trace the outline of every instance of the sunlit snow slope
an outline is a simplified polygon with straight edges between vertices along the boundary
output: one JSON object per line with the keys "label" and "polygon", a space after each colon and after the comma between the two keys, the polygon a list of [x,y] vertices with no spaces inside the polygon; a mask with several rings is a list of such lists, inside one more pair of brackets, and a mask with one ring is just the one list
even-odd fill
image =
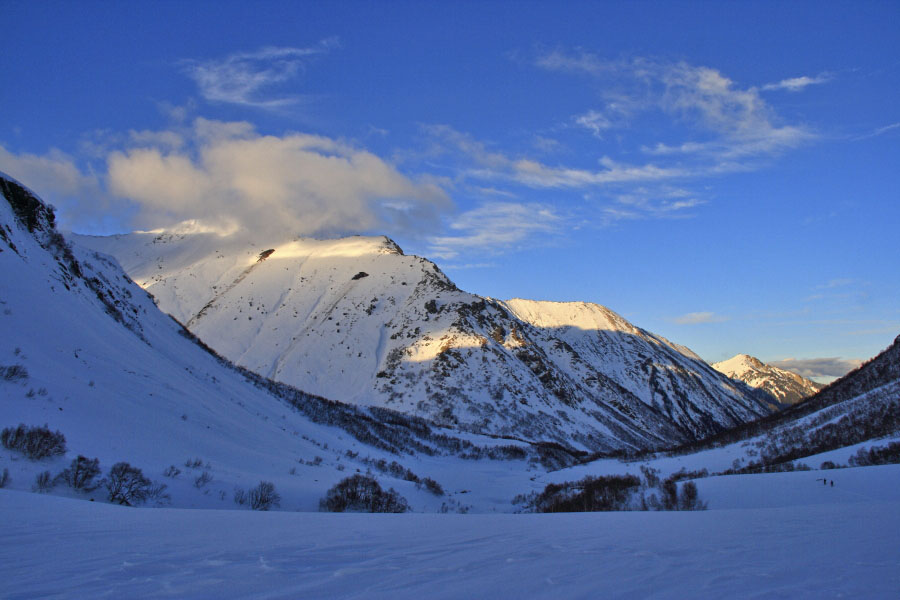
{"label": "sunlit snow slope", "polygon": [[302,239],[282,241],[182,231],[103,237],[76,236],[77,243],[115,256],[132,278],[156,298],[161,308],[174,316],[211,347],[242,366],[310,392],[357,404],[388,407],[457,429],[534,440],[555,441],[592,450],[653,447],[696,439],[771,412],[771,408],[755,392],[713,370],[689,350],[634,326],[606,308],[594,304],[494,300],[460,291],[431,261],[405,254],[386,237],[355,237],[325,241]]}
{"label": "sunlit snow slope", "polygon": [[714,368],[728,376],[741,381],[755,388],[765,391],[782,404],[795,404],[821,390],[824,386],[791,372],[767,364],[754,357],[744,354],[738,354],[730,359],[712,364]]}

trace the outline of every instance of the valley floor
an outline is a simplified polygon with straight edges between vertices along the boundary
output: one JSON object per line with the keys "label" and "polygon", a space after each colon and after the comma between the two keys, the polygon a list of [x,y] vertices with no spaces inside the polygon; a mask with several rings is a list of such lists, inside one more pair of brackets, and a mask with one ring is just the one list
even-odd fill
{"label": "valley floor", "polygon": [[[710,510],[702,512],[637,512],[536,515],[522,514],[423,514],[375,515],[172,509],[137,509],[0,489],[0,596],[7,598],[394,598],[897,598],[900,591],[900,467],[730,477],[698,482],[712,500],[767,486],[790,477],[793,485],[811,489],[790,506]],[[852,497],[855,490],[822,485],[813,478],[828,473],[846,482],[853,471],[854,488],[865,480],[886,482],[875,487],[890,489],[873,497]]]}

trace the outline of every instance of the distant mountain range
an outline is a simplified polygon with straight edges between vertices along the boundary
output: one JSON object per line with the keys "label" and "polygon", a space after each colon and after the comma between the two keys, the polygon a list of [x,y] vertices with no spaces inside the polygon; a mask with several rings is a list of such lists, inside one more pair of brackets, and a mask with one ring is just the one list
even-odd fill
{"label": "distant mountain range", "polygon": [[386,237],[352,237],[334,240],[268,240],[193,231],[171,231],[103,237],[73,236],[75,243],[114,256],[130,276],[157,299],[158,305],[222,355],[262,375],[313,393],[357,405],[387,407],[458,430],[520,439],[552,441],[590,451],[655,448],[704,437],[772,412],[771,400],[716,371],[688,349],[635,326],[604,306],[580,302],[501,301],[460,291],[430,260],[405,254]]}
{"label": "distant mountain range", "polygon": [[866,442],[875,442],[900,435],[900,335],[888,348],[846,375],[836,380],[805,400],[753,422],[741,425],[696,444],[687,444],[681,451],[688,452],[752,439],[760,449],[758,465],[773,466],[788,464],[796,459]]}
{"label": "distant mountain range", "polygon": [[752,387],[765,391],[781,404],[795,404],[821,390],[824,386],[789,371],[766,364],[754,357],[744,354],[738,354],[730,359],[712,364],[713,368],[732,378],[742,381]]}

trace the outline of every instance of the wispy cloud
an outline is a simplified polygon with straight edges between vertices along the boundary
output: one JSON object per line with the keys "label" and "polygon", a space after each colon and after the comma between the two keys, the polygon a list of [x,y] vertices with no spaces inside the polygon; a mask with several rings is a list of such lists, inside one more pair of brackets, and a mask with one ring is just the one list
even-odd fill
{"label": "wispy cloud", "polygon": [[599,169],[589,169],[549,165],[528,157],[513,157],[501,152],[488,149],[486,145],[467,134],[456,130],[446,125],[430,125],[422,128],[439,147],[441,151],[453,151],[464,157],[472,165],[461,171],[464,177],[508,180],[533,188],[581,188],[614,184],[662,180],[689,176],[693,174],[691,170],[675,166],[665,167],[652,164],[636,165],[621,163],[605,156],[598,160]]}
{"label": "wispy cloud", "polygon": [[675,323],[685,325],[694,325],[699,324],[724,322],[730,320],[730,318],[725,316],[719,315],[713,312],[691,312],[672,319]]}
{"label": "wispy cloud", "polygon": [[543,153],[550,153],[559,151],[562,147],[561,141],[556,139],[539,135],[536,135],[532,142],[533,147]]}
{"label": "wispy cloud", "polygon": [[856,141],[876,137],[884,134],[890,131],[900,128],[900,122],[896,122],[879,128],[869,133],[853,138],[855,142]]}
{"label": "wispy cloud", "polygon": [[481,263],[451,263],[442,265],[442,268],[446,270],[467,270],[474,269],[493,268],[498,266],[498,263],[485,262]]}
{"label": "wispy cloud", "polygon": [[455,235],[438,236],[432,237],[428,240],[431,246],[429,254],[437,258],[452,259],[464,253],[497,253],[514,249],[537,238],[550,236],[559,232],[563,219],[551,208],[537,204],[526,204],[506,202],[495,202],[486,204],[461,214],[448,227]]}
{"label": "wispy cloud", "polygon": [[[755,87],[742,88],[719,71],[709,67],[644,58],[611,61],[589,53],[556,50],[538,57],[535,64],[542,69],[586,75],[603,83],[602,99],[608,109],[604,111],[597,110],[575,117],[576,122],[599,135],[616,125],[616,121],[609,118],[609,106],[623,114],[636,115],[653,111],[660,111],[694,125],[701,132],[714,135],[712,140],[689,140],[673,144],[662,143],[646,148],[648,152],[659,155],[703,153],[720,158],[732,158],[772,154],[798,146],[815,138],[815,133],[802,126],[781,123],[772,107],[766,103]],[[796,78],[773,84],[788,89],[796,89],[825,81],[826,74],[815,78]]]}
{"label": "wispy cloud", "polygon": [[329,38],[314,46],[306,48],[286,47],[265,47],[253,52],[235,53],[222,59],[202,60],[184,60],[182,65],[187,75],[195,81],[202,96],[208,101],[236,104],[258,108],[273,109],[295,104],[303,98],[298,95],[269,96],[271,89],[296,77],[313,57],[326,53],[338,45],[337,38]]}
{"label": "wispy cloud", "polygon": [[601,112],[596,110],[591,110],[584,114],[576,116],[574,120],[575,124],[588,130],[597,138],[602,139],[605,131],[613,127],[613,123],[608,116]]}
{"label": "wispy cloud", "polygon": [[840,377],[859,366],[862,361],[858,359],[846,359],[834,357],[830,358],[821,358],[799,359],[792,358],[776,361],[767,361],[771,365],[798,374],[809,379],[818,378],[826,379]]}
{"label": "wispy cloud", "polygon": [[703,205],[707,201],[697,198],[686,190],[679,188],[660,187],[656,188],[639,187],[627,192],[615,196],[613,205],[605,206],[602,210],[603,216],[608,223],[620,220],[629,220],[649,218],[668,219],[688,218],[694,215],[690,209]]}
{"label": "wispy cloud", "polygon": [[832,78],[829,73],[823,73],[813,77],[803,76],[785,79],[775,83],[770,83],[761,87],[764,91],[780,90],[785,90],[791,92],[798,92],[811,85],[819,85],[829,82]]}
{"label": "wispy cloud", "polygon": [[856,281],[855,279],[847,278],[837,278],[829,280],[827,283],[817,285],[815,289],[832,289],[844,287],[854,284]]}

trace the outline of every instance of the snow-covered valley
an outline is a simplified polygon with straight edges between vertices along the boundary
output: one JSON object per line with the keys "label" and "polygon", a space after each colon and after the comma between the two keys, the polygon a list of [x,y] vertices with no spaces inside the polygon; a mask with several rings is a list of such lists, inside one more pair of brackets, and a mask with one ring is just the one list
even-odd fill
{"label": "snow-covered valley", "polygon": [[[406,395],[417,389],[404,374],[434,359],[434,332],[444,331],[466,377],[477,377],[479,363],[519,360],[512,379],[538,376],[514,350],[532,347],[565,385],[593,372],[615,398],[631,398],[634,404],[596,408],[608,417],[603,440],[640,447],[673,431],[673,440],[699,444],[677,452],[595,460],[559,446],[495,435],[519,421],[504,419],[500,430],[460,427],[460,421],[420,419],[401,402],[343,404],[268,380],[218,357],[157,307],[154,299],[129,279],[109,256],[66,244],[54,227],[52,213],[17,183],[0,177],[6,202],[0,202],[0,429],[44,426],[65,436],[65,452],[34,460],[15,447],[0,447],[0,582],[0,596],[11,598],[160,597],[221,598],[605,597],[620,598],[896,597],[900,579],[900,464],[845,468],[862,449],[897,443],[900,339],[887,351],[809,401],[770,418],[770,424],[704,445],[685,433],[701,419],[686,386],[733,385],[683,348],[633,326],[599,305],[480,299],[444,283],[433,289],[413,278],[397,288],[427,289],[438,294],[393,299],[412,308],[387,319],[407,319],[393,331],[433,331],[432,339],[405,339],[404,357],[390,374]],[[638,510],[659,488],[644,484],[619,512],[580,514],[511,514],[529,510],[522,498],[540,494],[549,485],[611,475],[666,478],[686,470],[676,485],[682,490],[692,480],[708,511]],[[58,479],[79,455],[97,459],[103,473],[124,460],[162,487],[139,508],[112,505],[107,487],[76,489]],[[408,501],[408,515],[321,514],[320,502],[335,484],[356,473],[370,475]],[[359,254],[341,268],[328,266],[316,285],[370,286],[385,257],[427,275],[428,261],[398,254],[382,239],[342,240],[371,261],[367,277],[356,278]],[[261,285],[284,270],[274,259],[281,248],[266,257],[250,253],[233,282],[252,265],[250,273],[210,305],[228,300],[243,283]],[[330,315],[341,319],[351,293],[342,291],[331,309],[310,308],[307,333],[326,341]],[[271,482],[281,499],[269,512],[256,512],[235,499],[261,482]],[[351,391],[356,362],[329,361],[337,345],[313,363]],[[385,323],[366,320],[365,310],[340,324],[361,344]],[[588,413],[562,403],[572,420],[534,433],[585,433]],[[635,356],[652,350],[658,378],[653,392],[638,385],[647,372]],[[255,295],[251,324],[278,306],[299,308],[301,304],[271,302]],[[225,340],[244,340],[224,316],[212,309]],[[670,413],[653,407],[664,391],[674,394]],[[290,361],[316,360],[310,349]],[[178,291],[196,278],[180,274]],[[314,261],[308,247],[300,273]],[[544,413],[525,410],[526,424]],[[607,332],[630,335],[620,344]],[[704,404],[710,415],[726,405]],[[821,449],[796,456],[797,447]],[[499,324],[505,335],[490,336]],[[348,370],[346,383],[335,369]]]}
{"label": "snow-covered valley", "polygon": [[[0,490],[0,509],[5,541],[0,550],[0,570],[5,598],[166,597],[195,598],[594,598],[895,598],[900,585],[900,472],[894,467],[859,469],[873,472],[865,481],[890,481],[894,485],[889,497],[844,501],[858,489],[845,491],[842,472],[834,489],[791,475],[790,487],[806,486],[822,497],[822,502],[781,507],[658,513],[623,512],[538,515],[384,515],[238,512],[166,509],[138,510]],[[729,489],[716,492],[736,498],[749,489],[772,489],[774,475],[725,477]]]}

